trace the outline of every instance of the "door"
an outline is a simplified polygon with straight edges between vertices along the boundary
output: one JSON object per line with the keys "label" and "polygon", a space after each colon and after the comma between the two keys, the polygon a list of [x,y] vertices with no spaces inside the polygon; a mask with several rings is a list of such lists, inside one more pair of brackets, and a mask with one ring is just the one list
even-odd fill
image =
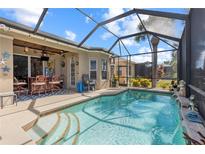
{"label": "door", "polygon": [[31,57],[31,77],[35,77],[39,75],[43,75],[43,63],[40,58],[35,57]]}
{"label": "door", "polygon": [[75,63],[73,59],[71,60],[70,69],[70,82],[71,88],[75,88]]}

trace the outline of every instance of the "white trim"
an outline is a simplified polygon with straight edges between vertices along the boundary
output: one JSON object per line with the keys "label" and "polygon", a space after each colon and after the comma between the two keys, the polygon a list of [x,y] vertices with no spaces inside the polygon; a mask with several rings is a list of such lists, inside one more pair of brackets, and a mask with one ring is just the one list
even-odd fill
{"label": "white trim", "polygon": [[14,40],[14,38],[13,37],[1,34],[0,33],[0,37],[12,40]]}
{"label": "white trim", "polygon": [[95,60],[96,62],[96,71],[95,69],[96,73],[96,79],[94,80],[97,80],[98,76],[98,62],[97,58],[94,58],[90,57],[89,60],[89,79],[90,77],[91,66],[90,63],[91,60]]}
{"label": "white trim", "polygon": [[45,61],[42,61],[43,73],[44,77],[45,75]]}
{"label": "white trim", "polygon": [[69,64],[70,66],[69,65],[70,71],[69,70],[70,80],[70,86],[71,88],[75,88],[76,84],[76,67],[74,64],[75,67],[75,85],[72,85],[71,80],[71,68],[72,58],[74,59],[74,63],[75,65],[75,57],[72,57],[71,56]]}
{"label": "white trim", "polygon": [[14,52],[13,55],[28,56],[26,57],[30,57],[39,58],[42,56],[29,55],[30,54],[17,53]]}
{"label": "white trim", "polygon": [[[101,73],[100,71],[101,77],[102,82],[103,81],[107,81],[108,79],[108,60],[105,58],[101,58],[100,62],[101,60]],[[107,64],[106,70],[107,74],[107,79],[102,79],[102,70],[103,72],[102,67],[102,60],[105,60]]]}
{"label": "white trim", "polygon": [[31,58],[32,57],[28,56],[28,77],[31,77]]}

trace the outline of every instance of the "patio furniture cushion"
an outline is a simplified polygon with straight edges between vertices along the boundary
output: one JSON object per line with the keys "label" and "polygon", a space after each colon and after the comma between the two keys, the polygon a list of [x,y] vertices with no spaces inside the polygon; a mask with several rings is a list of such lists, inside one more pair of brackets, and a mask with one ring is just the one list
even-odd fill
{"label": "patio furniture cushion", "polygon": [[52,81],[50,82],[48,83],[50,84],[60,84],[60,81]]}
{"label": "patio furniture cushion", "polygon": [[43,82],[38,82],[36,83],[32,83],[32,85],[37,86],[45,85],[47,83]]}
{"label": "patio furniture cushion", "polygon": [[18,83],[13,83],[14,86],[27,85],[27,83],[25,82],[16,82]]}

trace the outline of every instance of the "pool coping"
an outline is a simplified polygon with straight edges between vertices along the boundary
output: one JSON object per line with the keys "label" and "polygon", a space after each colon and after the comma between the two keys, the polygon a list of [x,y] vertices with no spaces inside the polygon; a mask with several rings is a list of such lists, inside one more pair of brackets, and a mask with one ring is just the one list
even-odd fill
{"label": "pool coping", "polygon": [[[45,110],[39,110],[37,109],[42,107],[37,107],[36,109],[39,113],[39,115],[40,117],[45,116],[52,113],[57,112],[57,111],[65,109],[69,107],[83,103],[87,101],[91,100],[104,96],[114,96],[124,92],[128,90],[127,87],[126,89],[122,89],[116,92],[106,93],[101,94],[94,96],[84,95],[83,93],[83,96],[89,96],[88,98],[80,99],[82,100],[74,101],[74,102],[69,104],[65,103],[65,105],[60,106],[53,108]],[[49,106],[54,104],[49,104],[43,107]],[[62,101],[62,102],[66,102],[69,100],[64,100],[66,101]]]}
{"label": "pool coping", "polygon": [[[154,89],[137,88],[129,87],[130,88],[117,89],[119,91],[111,92],[105,92],[95,96],[92,96],[88,98],[79,100],[69,104],[67,104],[53,108],[45,110],[38,110],[38,108],[36,108],[39,113],[39,115],[40,117],[45,116],[52,113],[57,112],[57,111],[65,109],[69,107],[83,103],[87,101],[91,100],[104,96],[114,96],[129,90],[134,90],[139,91],[150,92],[162,94],[162,93],[165,94],[173,94],[173,92],[169,91]],[[48,106],[53,105],[51,104],[47,104],[49,105],[45,105]],[[64,102],[69,101],[67,100],[63,101],[61,102]],[[111,90],[113,89],[108,89]],[[115,88],[114,90],[116,90]],[[85,94],[84,96],[86,96]]]}
{"label": "pool coping", "polygon": [[[150,92],[160,94],[170,94],[170,97],[172,93],[173,95],[173,92],[172,91],[168,91],[155,89],[136,88],[124,88],[122,89],[117,89],[117,91],[111,92],[110,91],[102,93],[98,95],[88,98],[79,100],[80,101],[76,101],[70,104],[66,104],[62,106],[58,106],[57,108],[52,108],[48,110],[39,111],[40,117],[42,117],[53,113],[58,112],[61,110],[63,110],[70,107],[81,104],[82,103],[86,103],[86,101],[89,101],[100,97],[107,96],[114,96],[127,91],[132,90],[137,91]],[[111,90],[116,90],[115,88],[113,89],[108,89]]]}
{"label": "pool coping", "polygon": [[[128,88],[126,88],[113,88],[105,89],[100,92],[96,91],[89,93],[82,94],[81,96],[76,98],[72,98],[58,102],[59,103],[48,104],[44,106],[39,106],[32,108],[34,109],[39,112],[38,113],[34,113],[29,110],[19,111],[18,113],[14,113],[10,115],[7,115],[0,117],[0,121],[1,119],[1,118],[9,120],[9,117],[12,116],[14,117],[24,113],[22,112],[27,112],[27,116],[33,116],[32,118],[21,116],[21,118],[23,122],[16,122],[15,121],[14,126],[18,131],[14,132],[13,129],[7,130],[14,134],[16,138],[20,138],[19,140],[15,141],[8,139],[8,136],[3,138],[7,138],[6,141],[2,140],[0,140],[0,144],[35,144],[31,138],[26,132],[26,130],[30,129],[37,121],[36,121],[40,116],[44,116],[51,113],[56,112],[63,109],[88,101],[102,96],[113,96],[129,90],[148,91],[152,92],[161,93],[171,94],[172,92],[167,91],[163,90],[155,89],[135,88],[126,87]],[[6,130],[6,127],[9,127],[9,124],[2,130]],[[22,133],[18,134],[19,130]],[[6,134],[9,135],[9,132]],[[16,120],[18,121],[17,117]]]}

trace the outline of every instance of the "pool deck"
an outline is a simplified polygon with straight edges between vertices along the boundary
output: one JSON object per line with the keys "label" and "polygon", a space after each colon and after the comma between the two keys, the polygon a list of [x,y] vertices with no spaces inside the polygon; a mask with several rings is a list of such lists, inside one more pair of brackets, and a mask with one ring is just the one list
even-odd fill
{"label": "pool deck", "polygon": [[[65,108],[100,96],[110,95],[114,95],[120,93],[129,89],[144,90],[146,90],[145,89],[139,88],[111,88],[107,89],[97,90],[93,92],[83,93],[84,94],[79,93],[59,95],[48,96],[41,98],[19,102],[17,106],[14,105],[8,106],[0,110],[0,144],[18,145],[21,144],[25,145],[26,144],[35,144],[32,140],[30,136],[26,133],[26,129],[27,130],[33,126],[39,117]],[[165,90],[151,89],[146,89],[147,90],[145,91],[150,91],[164,93],[171,93]]]}
{"label": "pool deck", "polygon": [[40,116],[68,107],[82,102],[88,100],[104,95],[113,95],[127,90],[127,88],[116,88],[114,89],[108,89],[98,90],[93,92],[83,93],[84,94],[79,93],[60,95],[46,96],[48,97],[39,98],[35,100],[29,100],[20,102],[19,101],[17,107],[16,105],[12,105],[5,107],[4,108],[0,110],[0,145],[4,144],[15,145],[24,144],[22,145],[29,144],[35,144],[32,140],[31,138],[26,132],[35,122],[38,118]]}

